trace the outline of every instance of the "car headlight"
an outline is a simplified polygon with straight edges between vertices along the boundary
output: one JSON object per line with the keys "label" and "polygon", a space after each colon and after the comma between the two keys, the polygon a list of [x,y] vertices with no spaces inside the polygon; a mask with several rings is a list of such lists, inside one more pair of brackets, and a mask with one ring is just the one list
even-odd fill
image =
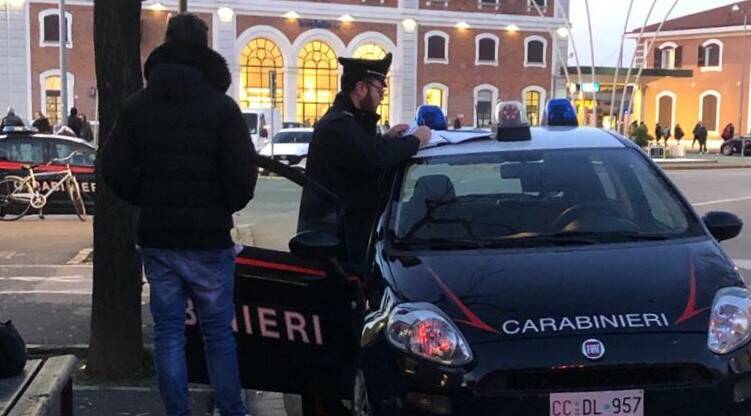
{"label": "car headlight", "polygon": [[407,303],[398,305],[391,312],[386,330],[386,335],[391,344],[403,351],[414,354],[422,358],[445,365],[458,366],[466,364],[472,361],[472,354],[468,343],[459,330],[441,310],[429,303]]}
{"label": "car headlight", "polygon": [[751,339],[751,300],[747,289],[738,287],[731,287],[719,290],[716,295],[712,307],[709,327],[708,344],[711,351],[720,354],[726,354],[738,348]]}

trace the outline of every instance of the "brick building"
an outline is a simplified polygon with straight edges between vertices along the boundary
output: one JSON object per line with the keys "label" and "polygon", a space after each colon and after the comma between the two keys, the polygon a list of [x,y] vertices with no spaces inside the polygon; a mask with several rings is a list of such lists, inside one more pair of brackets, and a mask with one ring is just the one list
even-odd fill
{"label": "brick building", "polygon": [[[641,107],[633,112],[652,128],[658,121],[662,126],[680,124],[689,135],[697,121],[701,120],[710,132],[710,136],[718,136],[726,124],[733,123],[736,127],[736,134],[749,132],[751,113],[751,80],[750,61],[751,43],[748,38],[748,26],[744,26],[744,16],[751,16],[751,0],[738,2],[736,7],[729,5],[666,21],[650,52],[645,53],[645,43],[653,38],[657,24],[645,28],[645,40],[639,48],[645,55],[645,68],[677,73],[689,71],[689,76],[665,76],[650,78],[640,86]],[[628,35],[633,39],[637,39],[640,27]]]}
{"label": "brick building", "polygon": [[[565,82],[555,75],[566,52],[567,39],[557,35],[557,30],[566,24],[562,11],[568,12],[568,0],[247,0],[189,0],[190,11],[200,15],[211,26],[212,46],[226,58],[234,76],[230,93],[244,108],[277,108],[286,121],[312,122],[325,112],[338,89],[340,67],[335,59],[340,56],[379,57],[390,51],[394,55],[388,96],[379,112],[391,123],[412,119],[417,106],[423,103],[439,104],[451,119],[461,116],[465,125],[485,125],[489,123],[492,105],[499,100],[524,100],[533,121],[539,120],[540,110],[546,99],[565,90]],[[61,106],[61,85],[59,69],[58,3],[52,0],[5,0],[5,18],[0,27],[0,59],[7,58],[7,64],[0,72],[0,102],[11,104],[26,120],[35,111],[42,111],[55,119]],[[97,101],[93,38],[93,0],[66,0],[69,104],[95,119]],[[142,26],[142,59],[160,42],[167,20],[177,7],[177,0],[151,0],[144,3]],[[269,85],[269,72],[276,74],[276,89],[272,97]],[[532,1],[539,5],[545,16],[541,18]]]}

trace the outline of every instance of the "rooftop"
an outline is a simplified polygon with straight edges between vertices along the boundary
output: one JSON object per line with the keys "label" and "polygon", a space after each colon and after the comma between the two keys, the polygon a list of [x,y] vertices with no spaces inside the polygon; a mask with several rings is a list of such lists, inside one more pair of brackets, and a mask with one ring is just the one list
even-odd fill
{"label": "rooftop", "polygon": [[[739,2],[672,19],[666,21],[661,30],[662,31],[671,31],[699,29],[708,29],[725,27],[742,26],[744,22],[744,12],[734,12],[732,9],[734,4],[738,4],[743,11],[747,12],[751,11],[751,0],[746,0]],[[659,23],[645,26],[645,32],[654,32],[659,27]],[[637,27],[630,32],[638,34],[641,30],[641,27]]]}
{"label": "rooftop", "polygon": [[531,129],[531,140],[527,141],[504,142],[489,138],[476,139],[457,144],[451,144],[434,147],[419,151],[415,157],[419,158],[439,156],[512,151],[593,148],[624,148],[624,144],[614,135],[602,129],[589,127],[580,127],[576,128],[566,127],[537,127]]}

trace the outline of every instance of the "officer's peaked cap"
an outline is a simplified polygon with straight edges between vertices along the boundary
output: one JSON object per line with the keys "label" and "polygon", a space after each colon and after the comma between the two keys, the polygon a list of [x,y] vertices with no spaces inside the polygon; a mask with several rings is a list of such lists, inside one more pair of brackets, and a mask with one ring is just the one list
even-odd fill
{"label": "officer's peaked cap", "polygon": [[357,82],[369,79],[376,79],[385,82],[388,71],[392,61],[392,53],[387,53],[382,59],[378,60],[365,59],[347,58],[340,57],[338,60],[343,67],[342,86],[353,85]]}

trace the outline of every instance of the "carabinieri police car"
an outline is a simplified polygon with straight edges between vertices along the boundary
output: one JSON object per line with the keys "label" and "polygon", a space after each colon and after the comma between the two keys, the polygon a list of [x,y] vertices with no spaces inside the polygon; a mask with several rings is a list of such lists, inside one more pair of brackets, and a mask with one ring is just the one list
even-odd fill
{"label": "carabinieri police car", "polygon": [[[374,226],[366,268],[361,269],[333,260],[341,239],[318,231],[302,231],[290,241],[290,252],[247,247],[237,261],[236,331],[244,386],[258,389],[298,393],[328,389],[331,395],[351,401],[353,415],[538,415],[542,416],[751,415],[751,299],[741,276],[718,242],[738,235],[743,222],[731,213],[711,212],[700,218],[662,171],[632,142],[608,131],[576,127],[575,115],[567,102],[550,103],[547,127],[529,129],[520,104],[501,104],[497,111],[499,122],[496,134],[436,132],[435,146],[423,149],[393,178],[381,218]],[[189,306],[187,333],[191,380],[207,382],[198,321]],[[268,163],[269,168],[323,194],[327,193],[297,173]]]}

